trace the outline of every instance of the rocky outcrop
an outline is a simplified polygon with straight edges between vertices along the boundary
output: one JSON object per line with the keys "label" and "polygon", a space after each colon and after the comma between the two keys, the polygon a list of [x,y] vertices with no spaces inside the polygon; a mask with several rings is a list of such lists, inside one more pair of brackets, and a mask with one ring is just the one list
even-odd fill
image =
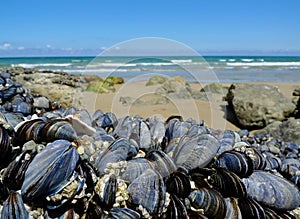
{"label": "rocky outcrop", "polygon": [[[44,70],[42,71],[38,70],[19,67],[8,69],[0,69],[1,74],[9,74],[12,80],[22,84],[24,88],[28,89],[32,96],[47,96],[51,102],[57,101],[64,107],[69,107],[73,105],[81,106],[80,100],[83,95],[82,94],[83,91],[90,91],[103,93],[114,92],[115,90],[114,85],[124,83],[124,79],[120,77],[110,76],[105,79],[105,80],[95,75],[75,75],[69,74],[65,72],[57,71]],[[42,99],[36,99],[39,100],[39,104],[47,104],[46,102],[42,103]]]}
{"label": "rocky outcrop", "polygon": [[271,124],[264,128],[264,129],[257,131],[257,133],[262,134],[267,134],[267,133],[271,134],[272,137],[277,138],[283,141],[288,142],[294,142],[300,145],[300,119],[295,119],[291,118],[287,120],[282,122],[280,122],[278,121]]}
{"label": "rocky outcrop", "polygon": [[81,93],[87,88],[87,83],[82,75],[74,75],[68,74],[64,72],[56,72],[47,70],[43,71],[32,69],[28,69],[20,67],[15,67],[17,68],[5,69],[0,70],[5,73],[10,73],[12,80],[22,84],[24,88],[28,89],[32,96],[47,96],[52,102],[57,101],[64,107],[68,107],[74,104],[74,97],[76,97],[78,102]]}
{"label": "rocky outcrop", "polygon": [[260,84],[250,84],[242,83],[240,84],[232,84],[228,90],[226,97],[226,99],[231,108],[233,109],[241,127],[248,128],[262,128],[271,123],[275,121],[281,121],[288,117],[295,109],[295,105],[286,97],[275,87],[270,85]]}

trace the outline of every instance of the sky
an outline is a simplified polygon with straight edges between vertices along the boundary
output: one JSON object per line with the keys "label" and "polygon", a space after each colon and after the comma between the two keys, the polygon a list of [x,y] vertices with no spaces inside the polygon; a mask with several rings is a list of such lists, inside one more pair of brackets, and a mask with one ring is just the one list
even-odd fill
{"label": "sky", "polygon": [[97,54],[102,50],[124,41],[142,37],[161,37],[178,41],[204,54],[225,55],[269,54],[300,55],[300,0],[189,0],[185,1],[155,0],[111,0],[107,1],[97,0],[53,0],[49,1],[33,0],[22,1],[18,0],[1,1],[0,24],[0,57],[6,56],[91,55]]}

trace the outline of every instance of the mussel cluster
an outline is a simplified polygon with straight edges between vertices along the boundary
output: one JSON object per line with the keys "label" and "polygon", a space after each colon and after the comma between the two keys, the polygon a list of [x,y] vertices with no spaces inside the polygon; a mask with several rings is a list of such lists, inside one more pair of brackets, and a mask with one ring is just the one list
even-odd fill
{"label": "mussel cluster", "polygon": [[[300,204],[300,195],[298,187],[300,183],[300,174],[299,148],[297,144],[290,142],[283,142],[268,136],[250,135],[246,129],[238,132],[215,130],[206,127],[202,121],[198,122],[192,119],[183,120],[181,116],[172,116],[165,121],[161,117],[143,118],[136,115],[117,119],[113,113],[104,113],[98,109],[92,116],[85,110],[79,110],[73,107],[66,109],[49,103],[49,107],[38,107],[33,98],[28,103],[31,107],[30,113],[17,111],[13,103],[11,108],[7,107],[17,95],[21,98],[32,97],[26,92],[21,92],[22,86],[10,81],[9,74],[0,76],[0,96],[1,100],[0,123],[0,202],[1,218],[161,218],[165,219],[174,218],[295,218],[295,212]],[[15,85],[17,89],[10,87]]]}

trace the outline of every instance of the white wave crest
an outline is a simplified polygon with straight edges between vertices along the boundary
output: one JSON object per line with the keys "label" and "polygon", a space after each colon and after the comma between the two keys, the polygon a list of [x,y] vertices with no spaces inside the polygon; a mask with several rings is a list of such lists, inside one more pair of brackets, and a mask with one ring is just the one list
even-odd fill
{"label": "white wave crest", "polygon": [[234,63],[225,63],[229,66],[250,66],[254,67],[265,66],[270,67],[275,66],[273,67],[282,66],[300,66],[300,62],[258,62],[246,63],[240,62],[236,62]]}
{"label": "white wave crest", "polygon": [[11,67],[19,67],[28,68],[43,67],[67,67],[73,65],[70,63],[45,63],[33,64],[21,63],[19,64],[12,64]]}

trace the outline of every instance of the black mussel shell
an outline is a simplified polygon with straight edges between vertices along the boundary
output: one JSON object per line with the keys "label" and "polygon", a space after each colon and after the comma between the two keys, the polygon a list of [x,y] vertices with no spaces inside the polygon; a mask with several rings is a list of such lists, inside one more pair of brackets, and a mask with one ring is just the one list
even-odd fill
{"label": "black mussel shell", "polygon": [[229,171],[229,170],[222,168],[217,168],[215,173],[211,175],[208,181],[217,190],[221,193],[223,197],[234,197],[238,198],[247,196],[247,192],[245,187],[243,183],[238,176],[234,173]]}
{"label": "black mussel shell", "polygon": [[266,216],[264,210],[260,204],[259,204],[254,200],[250,198],[241,198],[238,200],[238,204],[243,218],[258,218],[256,219],[266,218]]}
{"label": "black mussel shell", "polygon": [[184,173],[181,171],[176,171],[170,175],[166,182],[167,192],[170,192],[168,193],[173,194],[181,198],[185,198],[190,194],[191,190],[191,186],[189,176]]}

